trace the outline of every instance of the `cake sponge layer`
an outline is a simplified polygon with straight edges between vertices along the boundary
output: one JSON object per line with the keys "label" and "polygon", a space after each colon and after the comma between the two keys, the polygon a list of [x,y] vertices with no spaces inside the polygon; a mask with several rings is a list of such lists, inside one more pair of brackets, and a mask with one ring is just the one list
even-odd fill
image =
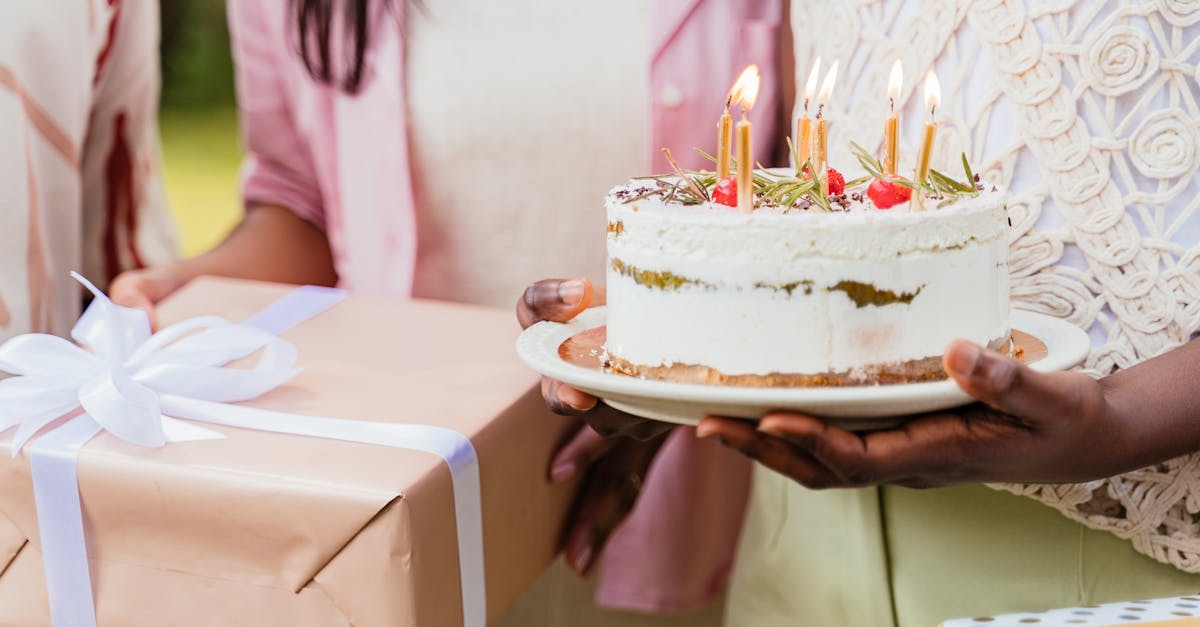
{"label": "cake sponge layer", "polygon": [[[608,207],[608,351],[628,371],[651,376],[675,365],[720,372],[730,382],[739,376],[833,375],[853,382],[870,379],[869,373],[885,371],[889,366],[930,360],[940,356],[949,340],[965,338],[987,345],[1009,337],[1008,239],[1003,193],[985,193],[953,205],[923,212],[866,211],[841,213],[759,211],[745,216],[725,206],[667,204],[655,199],[624,203],[610,194]],[[776,381],[805,379],[777,376]]]}

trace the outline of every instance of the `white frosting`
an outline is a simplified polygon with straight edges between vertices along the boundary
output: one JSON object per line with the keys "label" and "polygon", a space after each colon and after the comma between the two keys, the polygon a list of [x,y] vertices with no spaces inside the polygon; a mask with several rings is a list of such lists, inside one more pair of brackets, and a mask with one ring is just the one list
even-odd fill
{"label": "white frosting", "polygon": [[[1008,222],[1001,192],[987,192],[947,207],[921,212],[871,209],[847,212],[759,211],[746,215],[721,205],[678,205],[651,198],[626,204],[611,194],[606,202],[611,229],[608,238],[608,351],[613,355],[643,366],[680,364],[708,366],[726,374],[819,373],[852,371],[860,367],[940,356],[947,342],[960,337],[986,343],[1008,336]],[[849,281],[900,296],[912,295],[910,302],[859,306],[846,291]],[[668,288],[639,284],[631,274],[635,270],[672,274],[687,283]]]}

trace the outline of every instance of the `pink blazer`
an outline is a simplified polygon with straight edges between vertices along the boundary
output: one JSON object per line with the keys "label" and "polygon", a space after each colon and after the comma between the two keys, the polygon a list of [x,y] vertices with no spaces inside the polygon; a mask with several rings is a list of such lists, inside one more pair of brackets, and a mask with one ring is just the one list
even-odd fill
{"label": "pink blazer", "polygon": [[[380,20],[369,60],[368,81],[359,95],[351,97],[310,79],[288,38],[285,3],[274,0],[228,0],[236,70],[241,128],[247,154],[242,175],[245,202],[280,204],[327,231],[342,286],[362,292],[406,297],[411,291],[416,255],[416,219],[407,146],[403,38],[392,20]],[[749,463],[716,445],[696,440],[690,429],[675,432],[655,463],[633,515],[611,539],[602,559],[598,601],[612,607],[655,612],[679,612],[698,608],[719,592],[727,578],[739,532],[749,484]],[[705,166],[691,148],[711,144],[718,106],[742,66],[758,62],[765,78],[754,116],[759,137],[776,137],[778,86],[775,69],[781,0],[654,0],[652,57],[647,64],[650,73],[651,151],[645,156],[648,173],[669,170],[657,147],[668,146],[686,168]],[[769,142],[758,142],[759,160],[768,159]]]}

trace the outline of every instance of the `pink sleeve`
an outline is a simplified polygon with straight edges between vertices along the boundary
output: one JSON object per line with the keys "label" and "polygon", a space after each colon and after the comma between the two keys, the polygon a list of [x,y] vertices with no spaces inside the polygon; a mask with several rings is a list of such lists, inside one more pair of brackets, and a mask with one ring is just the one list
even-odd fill
{"label": "pink sleeve", "polygon": [[228,0],[228,15],[235,71],[241,133],[246,154],[242,172],[242,192],[245,205],[266,204],[284,207],[323,229],[325,225],[322,197],[308,144],[297,130],[286,81],[291,51],[287,43],[283,11],[265,9],[277,4],[276,0]]}

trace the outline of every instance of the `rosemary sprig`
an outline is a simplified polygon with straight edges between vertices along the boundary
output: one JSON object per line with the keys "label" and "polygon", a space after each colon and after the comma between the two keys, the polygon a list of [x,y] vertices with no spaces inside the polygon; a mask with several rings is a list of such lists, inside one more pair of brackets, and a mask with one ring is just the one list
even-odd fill
{"label": "rosemary sprig", "polygon": [[810,158],[803,165],[801,172],[808,172],[812,176],[801,179],[812,183],[811,188],[805,195],[812,203],[824,211],[828,212],[831,208],[830,202],[820,182],[828,177],[827,171],[817,172],[813,163]]}
{"label": "rosemary sprig", "polygon": [[[807,200],[807,208],[815,208],[825,211],[831,211],[831,200],[822,190],[821,182],[827,177],[827,172],[816,173],[811,159],[799,164],[796,148],[789,136],[787,143],[792,156],[798,167],[794,175],[778,174],[758,164],[752,175],[756,206],[768,205],[780,207],[786,212],[793,210]],[[874,178],[887,179],[896,185],[926,194],[929,199],[941,199],[940,207],[952,203],[961,196],[978,196],[974,175],[965,154],[962,157],[963,172],[966,176],[966,182],[959,181],[937,170],[931,170],[929,177],[919,184],[893,175],[885,174],[879,160],[859,144],[851,142],[852,152],[867,175],[846,182],[847,189],[860,186]],[[656,186],[623,201],[625,204],[652,197],[688,205],[704,204],[712,201],[712,191],[718,182],[715,172],[683,169],[665,147],[663,152],[674,171],[674,175],[655,175],[636,178],[655,181]],[[696,153],[711,162],[716,162],[716,157],[697,147]],[[735,159],[730,162],[736,172],[738,165]],[[816,174],[809,177],[806,172]]]}
{"label": "rosemary sprig", "polygon": [[[646,190],[636,195],[622,200],[622,204],[628,204],[648,198],[659,197],[665,202],[675,201],[685,205],[693,205],[702,204],[707,201],[707,194],[703,197],[697,195],[690,185],[681,185],[676,175],[653,175],[648,176],[637,177],[633,180],[647,180],[656,182],[657,186]],[[697,182],[704,188],[711,187],[711,185],[706,185],[702,182]]]}
{"label": "rosemary sprig", "polygon": [[682,181],[685,181],[689,189],[696,197],[701,198],[705,202],[709,201],[711,198],[706,188],[702,186],[681,168],[678,163],[673,157],[669,149],[663,146],[662,151],[672,168]]}
{"label": "rosemary sprig", "polygon": [[894,183],[900,186],[912,189],[914,186],[908,181],[884,174],[882,165],[872,154],[860,145],[851,141],[851,150],[863,169],[868,174],[868,178],[889,179]]}
{"label": "rosemary sprig", "polygon": [[[668,190],[664,187],[657,187],[659,188],[649,190],[626,199],[622,201],[622,204],[628,204],[652,197],[664,195]],[[640,179],[652,179],[662,181],[655,177],[637,177]]]}
{"label": "rosemary sprig", "polygon": [[698,148],[694,148],[695,152],[707,160],[715,164],[717,161],[716,157],[702,149],[697,147]]}
{"label": "rosemary sprig", "polygon": [[788,146],[789,152],[792,158],[792,162],[796,165],[796,176],[799,177],[803,174],[802,169],[803,164],[801,164],[797,147],[794,144],[789,134],[786,138],[786,141]]}
{"label": "rosemary sprig", "polygon": [[863,176],[845,182],[846,189],[849,189],[860,186],[867,183],[872,179],[868,176]]}
{"label": "rosemary sprig", "polygon": [[711,200],[710,190],[716,185],[715,173],[703,171],[686,170],[680,167],[667,148],[662,148],[663,152],[675,173],[674,175],[655,175],[634,177],[634,180],[651,180],[656,182],[657,186],[623,200],[622,205],[653,197],[659,197],[665,202],[675,201],[685,205],[693,205],[702,204]]}
{"label": "rosemary sprig", "polygon": [[779,206],[788,211],[795,207],[799,200],[811,192],[816,185],[815,181],[808,179],[802,179],[795,177],[779,177],[772,175],[771,179],[764,177],[756,183],[756,195],[765,201]]}
{"label": "rosemary sprig", "polygon": [[964,196],[975,197],[979,192],[975,185],[974,176],[965,154],[962,155],[962,163],[967,177],[966,182],[960,182],[937,170],[931,169],[929,177],[925,181],[917,183],[895,176],[885,175],[879,161],[864,148],[856,143],[851,143],[852,151],[862,167],[871,177],[890,180],[895,185],[914,190],[919,190],[929,196],[943,199],[938,206],[942,207],[952,203],[960,197]]}
{"label": "rosemary sprig", "polygon": [[965,181],[975,189],[975,176],[973,173],[965,153],[962,153],[962,163],[966,177]]}
{"label": "rosemary sprig", "polygon": [[937,170],[931,170],[928,184],[935,190],[940,191],[945,190],[957,195],[975,195],[977,192],[973,182],[969,185],[956,181],[947,175]]}

